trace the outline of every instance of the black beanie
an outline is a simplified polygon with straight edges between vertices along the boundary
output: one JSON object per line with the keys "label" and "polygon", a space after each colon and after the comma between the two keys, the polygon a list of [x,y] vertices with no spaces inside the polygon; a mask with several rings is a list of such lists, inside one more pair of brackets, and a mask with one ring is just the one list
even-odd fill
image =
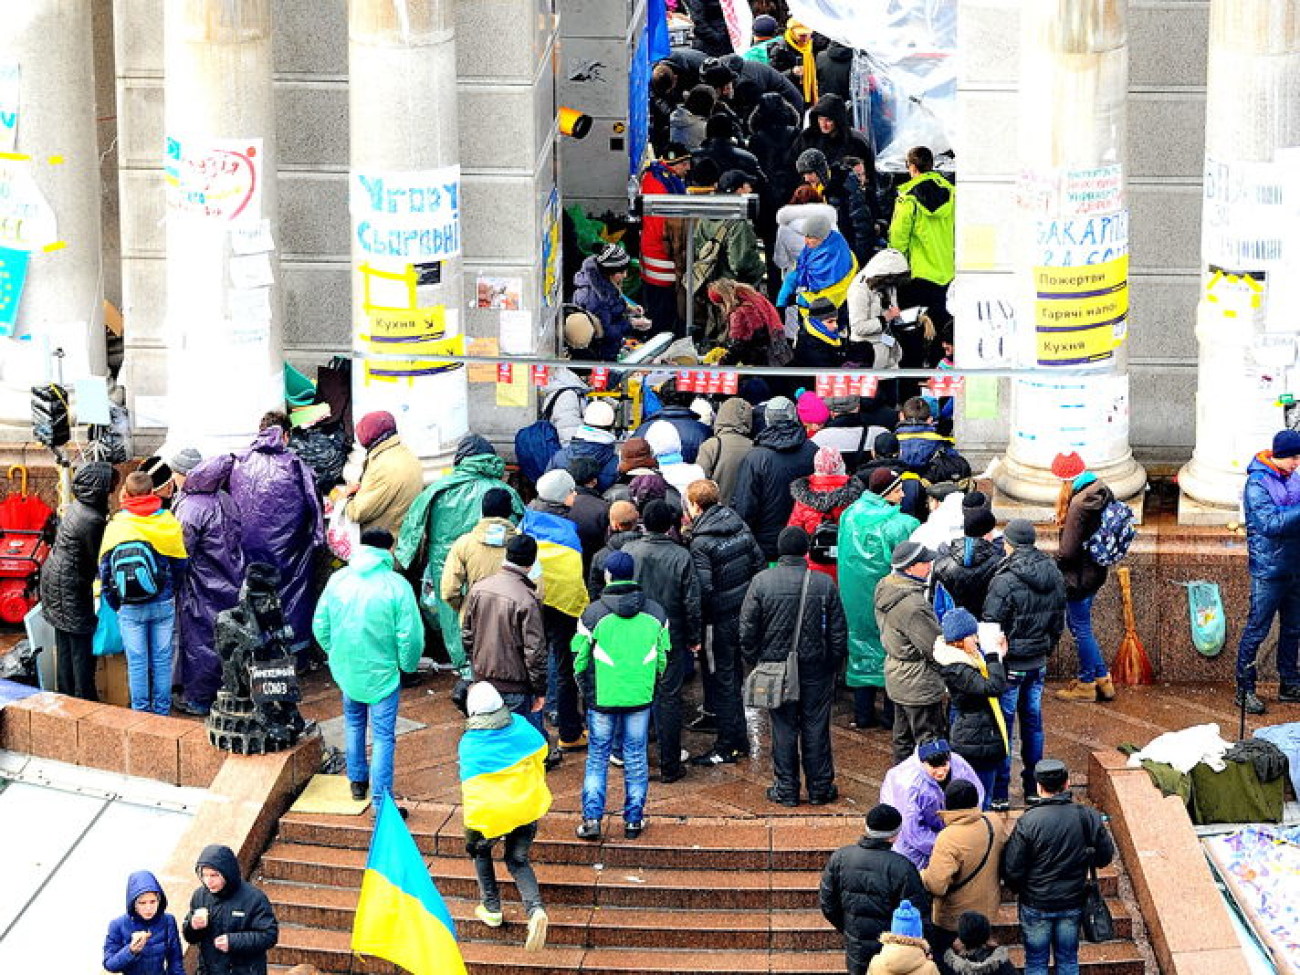
{"label": "black beanie", "polygon": [[777,546],[778,556],[794,556],[803,557],[807,555],[809,550],[809,539],[807,533],[799,526],[788,526],[781,531],[778,537]]}
{"label": "black beanie", "polygon": [[482,517],[510,518],[513,512],[513,500],[509,491],[503,488],[492,488],[484,493],[481,503]]}
{"label": "black beanie", "polygon": [[537,542],[531,535],[519,534],[510,538],[506,546],[506,558],[511,564],[521,567],[530,567],[536,562],[538,550]]}
{"label": "black beanie", "polygon": [[955,778],[944,788],[945,809],[952,810],[975,809],[979,804],[979,795],[975,785],[968,780]]}
{"label": "black beanie", "polygon": [[957,930],[958,936],[964,947],[969,951],[983,947],[991,940],[991,929],[989,920],[985,915],[977,911],[966,911],[959,916]]}
{"label": "black beanie", "polygon": [[964,534],[966,538],[981,538],[996,528],[996,519],[992,511],[986,508],[978,507],[976,508],[966,508],[963,512]]}
{"label": "black beanie", "polygon": [[662,534],[671,530],[675,516],[674,508],[665,501],[660,499],[648,501],[642,513],[642,521],[646,531]]}
{"label": "black beanie", "polygon": [[967,493],[963,499],[962,506],[966,510],[984,508],[989,508],[988,497],[982,492],[977,490]]}

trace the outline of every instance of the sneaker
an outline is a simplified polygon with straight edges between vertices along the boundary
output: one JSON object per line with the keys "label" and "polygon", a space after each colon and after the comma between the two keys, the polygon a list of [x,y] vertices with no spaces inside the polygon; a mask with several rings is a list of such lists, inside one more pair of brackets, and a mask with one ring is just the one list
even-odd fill
{"label": "sneaker", "polygon": [[686,723],[685,727],[689,730],[696,732],[709,733],[717,731],[716,715],[706,711],[702,711],[697,717]]}
{"label": "sneaker", "polygon": [[578,838],[591,841],[599,840],[601,836],[601,824],[599,819],[584,819],[580,825],[576,828],[576,834]]}
{"label": "sneaker", "polygon": [[180,713],[191,716],[200,717],[207,717],[210,713],[210,707],[206,705],[198,704],[185,700],[173,703],[173,708]]}
{"label": "sneaker", "polygon": [[625,766],[625,759],[620,755],[611,754],[609,760],[609,764],[621,768]]}
{"label": "sneaker", "polygon": [[1300,684],[1289,684],[1285,683],[1280,685],[1278,697],[1279,702],[1296,703],[1300,702]]}
{"label": "sneaker", "polygon": [[550,751],[544,760],[544,769],[548,771],[558,767],[563,761],[564,756],[561,750],[557,748]]}
{"label": "sneaker", "polygon": [[1112,679],[1109,675],[1104,677],[1100,677],[1096,679],[1097,696],[1098,700],[1104,702],[1110,702],[1115,700],[1116,696],[1116,690]]}
{"label": "sneaker", "polygon": [[810,794],[809,799],[809,804],[815,806],[820,806],[829,804],[839,799],[839,791],[836,785],[832,784],[826,792],[815,795]]}
{"label": "sneaker", "polygon": [[549,918],[544,909],[538,908],[530,913],[527,924],[527,934],[525,944],[525,950],[531,952],[541,951],[545,946],[548,932]]}
{"label": "sneaker", "polygon": [[1235,696],[1236,707],[1244,708],[1245,712],[1252,715],[1260,715],[1266,713],[1267,709],[1264,703],[1253,690],[1238,690]]}
{"label": "sneaker", "polygon": [[661,783],[670,784],[679,781],[685,777],[687,773],[687,768],[683,765],[679,765],[676,769],[668,770],[661,770],[660,777]]}
{"label": "sneaker", "polygon": [[476,918],[490,928],[500,928],[503,923],[503,913],[499,910],[494,912],[487,908],[485,904],[479,902],[474,911]]}
{"label": "sneaker", "polygon": [[1011,808],[1011,804],[1009,799],[1000,799],[998,800],[992,800],[989,805],[989,811],[1002,813],[1009,812]]}
{"label": "sneaker", "polygon": [[626,839],[634,840],[640,837],[644,831],[647,825],[646,819],[633,822],[628,822],[625,824],[624,833]]}
{"label": "sneaker", "polygon": [[710,767],[725,764],[735,764],[740,756],[739,752],[734,750],[720,750],[716,748],[690,759],[690,764],[701,767]]}
{"label": "sneaker", "polygon": [[367,779],[360,781],[350,781],[350,790],[352,799],[358,801],[366,799],[369,787],[369,783]]}
{"label": "sneaker", "polygon": [[1071,701],[1081,703],[1095,703],[1098,698],[1098,684],[1093,681],[1086,682],[1074,680],[1066,687],[1057,691],[1055,695],[1058,700]]}
{"label": "sneaker", "polygon": [[799,799],[796,797],[787,796],[778,791],[777,787],[773,786],[766,791],[766,797],[768,801],[792,808],[799,806]]}
{"label": "sneaker", "polygon": [[559,750],[564,753],[581,751],[586,750],[588,743],[588,737],[585,731],[579,735],[577,739],[570,741],[566,741],[562,739],[559,742]]}

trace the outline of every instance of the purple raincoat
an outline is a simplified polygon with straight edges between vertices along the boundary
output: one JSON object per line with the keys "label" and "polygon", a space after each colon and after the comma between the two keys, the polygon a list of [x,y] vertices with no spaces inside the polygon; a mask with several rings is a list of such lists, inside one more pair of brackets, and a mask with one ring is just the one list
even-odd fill
{"label": "purple raincoat", "polygon": [[313,583],[315,549],[325,544],[322,512],[313,475],[305,463],[287,447],[282,429],[270,426],[258,434],[251,447],[234,455],[234,467],[230,477],[230,491],[242,519],[242,546],[245,563],[264,562],[277,568],[282,578],[280,592],[287,623],[292,628],[295,648],[304,649],[311,640],[311,623],[317,595]]}
{"label": "purple raincoat", "polygon": [[191,471],[173,506],[173,512],[182,525],[186,549],[189,554],[189,568],[178,596],[178,651],[175,681],[183,686],[186,702],[210,705],[221,683],[221,660],[214,645],[215,615],[236,605],[245,567],[241,544],[241,521],[238,510],[227,489],[235,458],[225,453],[203,462]]}
{"label": "purple raincoat", "polygon": [[[881,788],[880,801],[897,809],[902,817],[902,829],[892,849],[907,858],[919,869],[924,869],[928,864],[938,831],[945,826],[938,812],[944,808],[944,787],[926,772],[916,752],[888,771]],[[950,779],[964,779],[974,784],[979,796],[979,808],[983,805],[984,791],[976,773],[967,761],[956,753],[951,753]]]}

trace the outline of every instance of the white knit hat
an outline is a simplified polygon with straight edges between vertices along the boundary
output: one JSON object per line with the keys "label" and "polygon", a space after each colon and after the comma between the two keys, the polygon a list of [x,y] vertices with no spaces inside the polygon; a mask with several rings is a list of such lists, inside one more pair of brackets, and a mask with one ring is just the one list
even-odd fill
{"label": "white knit hat", "polygon": [[468,692],[466,703],[467,712],[470,716],[487,714],[497,711],[504,706],[504,701],[495,686],[486,681],[479,681],[471,686]]}

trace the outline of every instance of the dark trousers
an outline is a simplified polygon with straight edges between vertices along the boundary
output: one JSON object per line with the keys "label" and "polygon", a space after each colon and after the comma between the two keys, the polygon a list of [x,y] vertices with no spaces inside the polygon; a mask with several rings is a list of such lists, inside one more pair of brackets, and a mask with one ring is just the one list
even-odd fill
{"label": "dark trousers", "polygon": [[800,770],[801,764],[809,798],[829,795],[834,783],[834,770],[830,737],[830,718],[834,696],[834,677],[825,677],[814,680],[800,679],[800,700],[771,710],[773,765],[776,791],[784,798],[798,798],[800,791]]}
{"label": "dark trousers", "polygon": [[1255,664],[1259,648],[1267,636],[1275,614],[1279,616],[1279,630],[1277,644],[1277,664],[1280,681],[1283,685],[1300,683],[1300,671],[1297,667],[1298,650],[1300,646],[1300,578],[1292,575],[1276,579],[1263,579],[1251,578],[1249,612],[1240,640],[1236,669],[1236,680],[1239,688],[1251,691],[1255,689],[1257,678]]}
{"label": "dark trousers", "polygon": [[95,681],[96,661],[93,652],[93,633],[72,633],[56,628],[55,633],[57,673],[57,689],[59,693],[91,701],[98,701]]}
{"label": "dark trousers", "polygon": [[555,664],[557,681],[557,692],[555,707],[558,717],[558,732],[562,742],[572,742],[578,740],[583,730],[582,710],[579,706],[579,694],[574,672],[574,656],[571,644],[576,631],[577,619],[551,607],[547,606],[543,608],[543,621],[550,655]]}
{"label": "dark trousers", "polygon": [[682,689],[684,681],[689,650],[673,644],[669,649],[665,671],[659,676],[656,686],[653,707],[659,752],[659,764],[661,775],[676,774],[681,768]]}
{"label": "dark trousers", "polygon": [[[514,880],[522,901],[528,914],[543,907],[539,885],[529,859],[529,853],[537,832],[538,824],[534,822],[517,827],[504,837],[504,861],[511,876]],[[472,854],[482,901],[489,911],[498,912],[502,909],[491,849],[498,840],[493,840],[491,845],[479,842],[476,847],[480,851]],[[467,840],[478,840],[482,835],[470,829],[467,834]]]}
{"label": "dark trousers", "polygon": [[715,714],[717,727],[716,751],[738,750],[747,753],[749,749],[742,698],[742,667],[739,649],[739,620],[738,611],[715,621],[711,627],[711,659],[703,674],[706,708]]}
{"label": "dark trousers", "polygon": [[846,935],[846,968],[848,975],[866,975],[872,959],[881,952],[882,946],[878,940],[860,940]]}
{"label": "dark trousers", "polygon": [[910,757],[920,742],[930,738],[944,738],[947,734],[947,722],[943,702],[919,706],[905,705],[895,702],[895,713],[892,734],[892,764],[897,764]]}
{"label": "dark trousers", "polygon": [[664,287],[647,283],[643,280],[641,302],[647,316],[654,324],[654,332],[670,331],[679,336],[685,332],[678,313],[677,286]]}

